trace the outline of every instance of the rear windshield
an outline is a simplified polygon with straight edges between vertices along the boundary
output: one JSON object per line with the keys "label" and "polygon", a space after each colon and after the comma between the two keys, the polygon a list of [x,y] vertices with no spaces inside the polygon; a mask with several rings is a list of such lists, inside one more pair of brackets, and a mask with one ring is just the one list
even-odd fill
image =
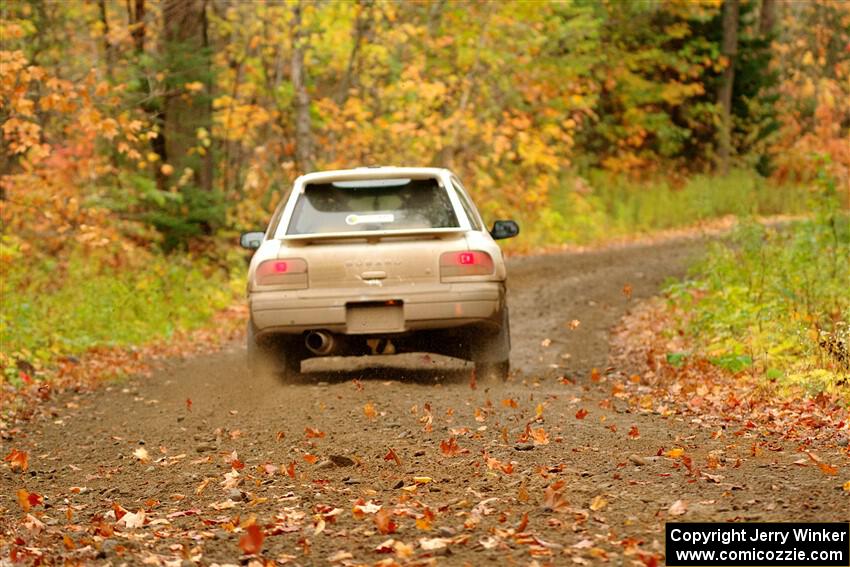
{"label": "rear windshield", "polygon": [[287,231],[290,235],[436,228],[455,228],[460,226],[446,191],[433,179],[397,179],[357,180],[308,185],[296,203]]}

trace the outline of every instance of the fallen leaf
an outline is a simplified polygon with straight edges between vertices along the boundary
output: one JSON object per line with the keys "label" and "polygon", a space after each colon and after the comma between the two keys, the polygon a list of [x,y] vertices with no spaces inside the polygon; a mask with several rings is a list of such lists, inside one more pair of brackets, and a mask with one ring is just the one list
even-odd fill
{"label": "fallen leaf", "polygon": [[402,462],[392,447],[390,447],[387,453],[384,457],[384,461],[393,461],[399,466],[401,466]]}
{"label": "fallen leaf", "polygon": [[302,458],[308,463],[311,464],[315,464],[318,460],[318,456],[317,456],[310,454],[304,454]]}
{"label": "fallen leaf", "polygon": [[192,405],[193,403],[191,399],[189,398],[187,398],[185,402],[187,411],[192,411]]}
{"label": "fallen leaf", "polygon": [[10,466],[13,471],[17,470],[22,472],[28,470],[28,453],[13,448],[8,455],[4,458],[4,462],[9,462]]}
{"label": "fallen leaf", "polygon": [[668,509],[668,513],[672,516],[677,516],[685,514],[687,510],[687,503],[680,499],[672,503]]}
{"label": "fallen leaf", "polygon": [[307,439],[314,438],[325,438],[325,432],[315,429],[307,427],[305,430],[305,435]]}
{"label": "fallen leaf", "polygon": [[850,479],[843,484],[843,490],[847,492],[850,492]]}
{"label": "fallen leaf", "polygon": [[392,511],[385,509],[380,509],[375,515],[373,520],[377,528],[382,535],[391,534],[396,532],[397,527],[392,518]]}
{"label": "fallen leaf", "polygon": [[373,404],[370,402],[365,404],[363,410],[366,417],[371,420],[375,419],[377,416],[377,412]]}
{"label": "fallen leaf", "polygon": [[580,325],[580,321],[576,319],[574,319],[569,322],[569,327],[572,331],[573,330],[577,329]]}
{"label": "fallen leaf", "polygon": [[145,447],[139,447],[133,451],[133,456],[141,462],[144,463],[149,463],[150,459],[148,452]]}
{"label": "fallen leaf", "polygon": [[326,559],[330,562],[340,562],[348,560],[353,558],[353,555],[349,552],[342,550],[340,550],[331,555]]}
{"label": "fallen leaf", "polygon": [[460,452],[460,448],[458,445],[455,437],[452,436],[448,439],[440,442],[440,448],[442,453],[447,456],[452,457],[457,456]]}
{"label": "fallen leaf", "polygon": [[576,413],[575,415],[576,419],[582,420],[587,416],[589,412],[585,409],[584,408],[580,408]]}
{"label": "fallen leaf", "polygon": [[506,399],[503,399],[501,402],[503,406],[511,408],[516,408],[518,407],[518,403],[514,399],[510,398]]}
{"label": "fallen leaf", "polygon": [[671,458],[681,458],[684,453],[685,452],[683,448],[673,448],[666,453],[666,457],[667,456]]}
{"label": "fallen leaf", "polygon": [[593,498],[590,504],[590,509],[593,511],[599,511],[603,509],[608,505],[608,501],[601,495],[597,495],[597,496]]}
{"label": "fallen leaf", "polygon": [[535,445],[544,445],[549,443],[548,436],[546,432],[543,428],[539,428],[533,429],[529,428],[529,434],[532,440]]}
{"label": "fallen leaf", "polygon": [[145,522],[145,511],[141,508],[137,513],[128,512],[121,517],[121,519],[116,522],[116,525],[122,525],[129,529],[141,528]]}
{"label": "fallen leaf", "polygon": [[818,466],[823,473],[827,475],[838,475],[838,470],[837,468],[826,463],[820,462],[822,463],[818,463]]}
{"label": "fallen leaf", "polygon": [[640,437],[640,435],[639,431],[637,427],[633,425],[630,429],[627,435],[631,438],[636,439]]}
{"label": "fallen leaf", "polygon": [[254,555],[260,553],[265,536],[261,528],[256,524],[252,524],[246,528],[246,532],[239,538],[239,546],[245,555]]}
{"label": "fallen leaf", "polygon": [[625,295],[627,299],[631,299],[632,294],[633,290],[632,286],[628,283],[626,283],[623,287],[622,291],[623,295]]}
{"label": "fallen leaf", "polygon": [[548,338],[547,338],[542,341],[541,342],[541,346],[545,348],[550,346],[552,344],[552,340]]}

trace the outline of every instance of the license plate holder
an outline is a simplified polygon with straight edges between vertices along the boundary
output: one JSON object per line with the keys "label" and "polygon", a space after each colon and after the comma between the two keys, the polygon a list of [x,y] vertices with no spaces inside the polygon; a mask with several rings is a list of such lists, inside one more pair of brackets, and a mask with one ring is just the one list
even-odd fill
{"label": "license plate holder", "polygon": [[403,304],[399,302],[377,302],[375,303],[365,303],[347,304],[346,309],[346,325],[348,334],[365,334],[395,332],[402,332],[404,328],[404,317]]}

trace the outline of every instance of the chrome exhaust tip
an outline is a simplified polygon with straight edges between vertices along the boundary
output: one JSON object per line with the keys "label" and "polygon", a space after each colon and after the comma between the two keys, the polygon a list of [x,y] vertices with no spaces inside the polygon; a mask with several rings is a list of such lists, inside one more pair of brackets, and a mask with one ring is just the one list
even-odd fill
{"label": "chrome exhaust tip", "polygon": [[324,331],[310,331],[305,338],[305,346],[314,354],[322,356],[329,355],[335,349],[335,341],[332,335]]}

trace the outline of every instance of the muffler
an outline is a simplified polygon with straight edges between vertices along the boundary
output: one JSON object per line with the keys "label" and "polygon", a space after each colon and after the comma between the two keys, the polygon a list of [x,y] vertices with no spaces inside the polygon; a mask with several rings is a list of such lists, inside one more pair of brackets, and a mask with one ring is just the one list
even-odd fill
{"label": "muffler", "polygon": [[331,334],[325,331],[310,331],[305,338],[305,346],[313,353],[320,356],[325,356],[329,355],[335,351],[337,347],[337,342]]}

